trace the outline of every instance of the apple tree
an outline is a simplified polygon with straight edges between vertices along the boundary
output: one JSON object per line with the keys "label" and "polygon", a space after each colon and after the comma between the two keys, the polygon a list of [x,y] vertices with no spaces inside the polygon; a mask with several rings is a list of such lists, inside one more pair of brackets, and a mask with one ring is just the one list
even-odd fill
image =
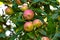
{"label": "apple tree", "polygon": [[0,40],[59,40],[60,38],[60,0],[0,0]]}

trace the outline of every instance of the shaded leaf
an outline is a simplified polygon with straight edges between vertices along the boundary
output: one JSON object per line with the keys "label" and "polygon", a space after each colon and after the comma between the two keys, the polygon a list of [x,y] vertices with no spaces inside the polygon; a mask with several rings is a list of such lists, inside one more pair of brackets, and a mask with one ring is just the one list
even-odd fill
{"label": "shaded leaf", "polygon": [[1,38],[5,38],[5,34],[4,33],[0,33],[0,38],[3,37]]}
{"label": "shaded leaf", "polygon": [[30,32],[26,34],[31,38],[34,39],[35,36],[33,32]]}
{"label": "shaded leaf", "polygon": [[47,32],[42,29],[40,29],[39,32],[43,35],[48,35],[45,33]]}

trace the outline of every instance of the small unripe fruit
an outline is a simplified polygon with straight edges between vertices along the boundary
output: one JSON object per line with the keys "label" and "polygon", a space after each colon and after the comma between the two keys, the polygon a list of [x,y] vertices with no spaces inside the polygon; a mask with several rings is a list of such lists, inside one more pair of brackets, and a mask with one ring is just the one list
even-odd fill
{"label": "small unripe fruit", "polygon": [[6,14],[8,15],[12,15],[14,13],[12,8],[10,7],[9,7],[5,9]]}
{"label": "small unripe fruit", "polygon": [[31,10],[26,10],[25,12],[24,10],[23,16],[25,19],[26,20],[32,20],[34,16],[34,12]]}
{"label": "small unripe fruit", "polygon": [[18,5],[22,4],[21,1],[22,0],[15,0]]}
{"label": "small unripe fruit", "polygon": [[49,38],[47,37],[42,37],[41,40],[49,40]]}
{"label": "small unripe fruit", "polygon": [[23,11],[27,10],[28,8],[28,6],[27,5],[23,5],[20,9]]}
{"label": "small unripe fruit", "polygon": [[0,33],[2,33],[4,31],[1,27],[0,29]]}
{"label": "small unripe fruit", "polygon": [[28,32],[32,31],[33,29],[33,23],[31,22],[26,22],[24,25],[24,30]]}
{"label": "small unripe fruit", "polygon": [[34,28],[35,27],[39,28],[43,23],[40,21],[42,20],[36,19],[33,21]]}

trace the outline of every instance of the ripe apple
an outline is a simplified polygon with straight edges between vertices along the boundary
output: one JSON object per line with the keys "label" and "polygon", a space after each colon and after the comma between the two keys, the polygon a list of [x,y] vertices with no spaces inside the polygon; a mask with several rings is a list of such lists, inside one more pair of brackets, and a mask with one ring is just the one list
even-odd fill
{"label": "ripe apple", "polygon": [[26,22],[24,25],[24,30],[29,32],[33,30],[33,23],[31,22]]}
{"label": "ripe apple", "polygon": [[11,7],[7,7],[5,10],[6,14],[11,15],[14,13],[12,8]]}
{"label": "ripe apple", "polygon": [[35,27],[39,28],[43,23],[40,21],[42,20],[36,19],[33,21],[34,28]]}
{"label": "ripe apple", "polygon": [[25,19],[26,20],[32,20],[34,16],[34,12],[32,10],[28,9],[29,10],[25,10],[23,14],[23,16]]}
{"label": "ripe apple", "polygon": [[41,40],[49,40],[49,38],[47,37],[42,37]]}
{"label": "ripe apple", "polygon": [[22,4],[21,1],[22,0],[15,0],[18,5]]}
{"label": "ripe apple", "polygon": [[28,9],[28,6],[26,5],[22,5],[22,7],[20,8],[23,12],[24,11]]}

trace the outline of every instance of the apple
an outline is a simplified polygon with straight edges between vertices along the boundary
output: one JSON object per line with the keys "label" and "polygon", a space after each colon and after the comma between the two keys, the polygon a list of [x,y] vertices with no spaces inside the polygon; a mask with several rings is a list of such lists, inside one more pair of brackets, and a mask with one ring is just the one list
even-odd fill
{"label": "apple", "polygon": [[47,37],[42,37],[41,40],[49,40],[49,38]]}
{"label": "apple", "polygon": [[15,0],[18,5],[22,4],[21,1],[22,0]]}
{"label": "apple", "polygon": [[26,20],[32,20],[34,16],[34,12],[32,10],[28,9],[29,10],[25,10],[23,14],[23,16],[25,19]]}
{"label": "apple", "polygon": [[20,8],[23,12],[24,11],[28,9],[28,6],[26,5],[22,5],[22,7]]}
{"label": "apple", "polygon": [[0,29],[0,33],[2,33],[4,31],[1,27]]}
{"label": "apple", "polygon": [[12,15],[14,13],[12,8],[11,7],[7,7],[5,10],[5,11],[7,15]]}
{"label": "apple", "polygon": [[24,30],[28,32],[32,31],[33,29],[33,23],[31,22],[26,22],[24,25]]}
{"label": "apple", "polygon": [[42,20],[36,19],[33,21],[33,26],[39,28],[43,23],[40,21]]}

